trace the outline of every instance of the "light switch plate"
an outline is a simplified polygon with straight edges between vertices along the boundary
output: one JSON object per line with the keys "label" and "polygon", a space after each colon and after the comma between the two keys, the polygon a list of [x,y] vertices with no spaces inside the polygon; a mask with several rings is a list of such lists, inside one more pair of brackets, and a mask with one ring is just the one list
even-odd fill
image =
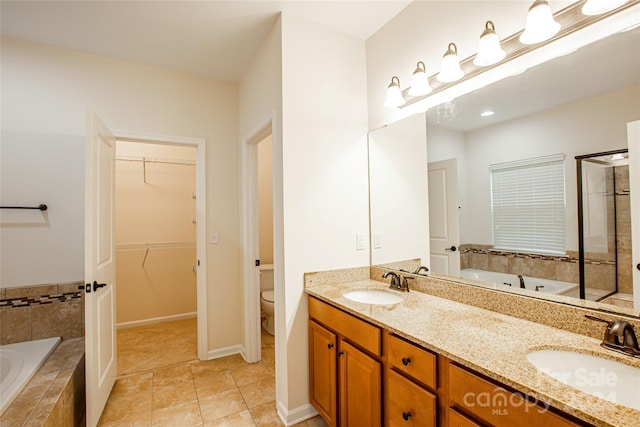
{"label": "light switch plate", "polygon": [[216,230],[211,232],[210,231],[210,236],[209,243],[212,244],[218,244],[219,242],[219,238],[218,231]]}
{"label": "light switch plate", "polygon": [[359,250],[364,250],[365,248],[365,235],[361,233],[360,233],[356,235],[356,249]]}
{"label": "light switch plate", "polygon": [[380,232],[375,232],[374,235],[374,249],[378,249],[382,248],[382,233]]}

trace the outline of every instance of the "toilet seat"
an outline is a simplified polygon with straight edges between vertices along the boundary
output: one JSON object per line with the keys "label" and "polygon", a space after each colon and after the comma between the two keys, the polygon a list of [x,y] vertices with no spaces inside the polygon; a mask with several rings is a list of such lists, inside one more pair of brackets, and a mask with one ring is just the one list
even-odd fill
{"label": "toilet seat", "polygon": [[262,293],[262,299],[266,301],[267,302],[274,303],[274,291],[266,291]]}

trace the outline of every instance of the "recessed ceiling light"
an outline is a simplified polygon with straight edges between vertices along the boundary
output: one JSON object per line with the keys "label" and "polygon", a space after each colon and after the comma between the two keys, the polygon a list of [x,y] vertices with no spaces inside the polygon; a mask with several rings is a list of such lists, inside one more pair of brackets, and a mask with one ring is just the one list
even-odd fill
{"label": "recessed ceiling light", "polygon": [[482,117],[486,117],[491,116],[495,114],[494,111],[488,110],[486,111],[485,111],[480,114]]}

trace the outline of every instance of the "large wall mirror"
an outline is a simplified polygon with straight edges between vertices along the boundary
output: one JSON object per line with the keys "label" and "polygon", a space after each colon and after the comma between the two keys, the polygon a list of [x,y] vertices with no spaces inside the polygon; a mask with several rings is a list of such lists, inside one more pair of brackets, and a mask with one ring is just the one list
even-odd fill
{"label": "large wall mirror", "polygon": [[[610,36],[464,96],[370,133],[372,264],[385,264],[415,258],[436,274],[498,284],[496,289],[519,292],[523,285],[529,295],[583,304],[580,297],[598,304],[592,306],[627,314],[640,312],[640,283],[633,283],[640,243],[632,238],[632,229],[640,228],[639,202],[640,190],[633,181],[640,171],[639,142],[628,141],[628,126],[640,126],[640,27]],[[422,244],[411,243],[414,252],[375,249],[377,226],[394,220],[396,236],[380,235],[378,243],[421,240]],[[428,199],[427,211],[410,218],[396,213],[416,204],[415,199]],[[407,179],[423,179],[422,184],[412,183],[411,195],[380,186],[391,183],[397,188]],[[379,154],[393,146],[401,147],[385,160]],[[406,159],[424,159],[425,146],[427,165]],[[429,190],[417,193],[421,185]]]}

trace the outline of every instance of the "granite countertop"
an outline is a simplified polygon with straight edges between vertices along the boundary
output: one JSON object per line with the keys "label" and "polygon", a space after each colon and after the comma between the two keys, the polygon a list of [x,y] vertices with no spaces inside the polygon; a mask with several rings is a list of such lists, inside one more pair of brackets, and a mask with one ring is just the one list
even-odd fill
{"label": "granite countertop", "polygon": [[[350,282],[318,285],[304,289],[307,293],[369,322],[375,324],[426,348],[443,355],[450,359],[531,396],[542,402],[595,425],[628,427],[640,425],[640,411],[601,399],[566,385],[538,371],[525,357],[528,352],[541,349],[556,349],[587,353],[633,365],[640,368],[640,361],[602,348],[599,340],[558,329],[415,291],[407,293],[390,290],[387,284],[373,280],[361,280]],[[399,294],[406,298],[403,302],[392,305],[376,305],[354,302],[344,297],[343,293],[354,289],[377,289]]]}

